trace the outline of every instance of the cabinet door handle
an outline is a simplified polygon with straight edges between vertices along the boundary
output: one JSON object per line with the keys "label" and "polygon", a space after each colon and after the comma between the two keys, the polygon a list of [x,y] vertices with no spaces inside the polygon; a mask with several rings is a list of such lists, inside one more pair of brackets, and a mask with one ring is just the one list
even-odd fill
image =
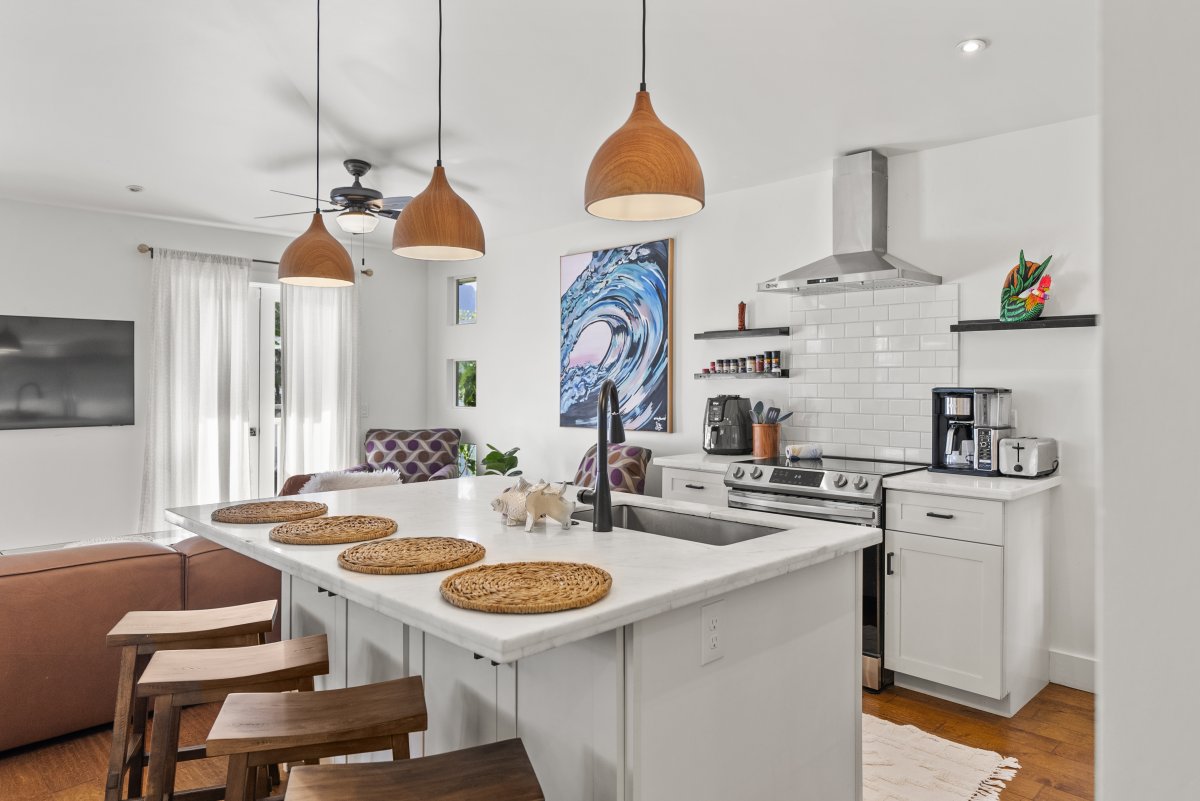
{"label": "cabinet door handle", "polygon": [[704,485],[688,483],[684,486],[689,489],[700,490],[706,489]]}
{"label": "cabinet door handle", "polygon": [[948,514],[932,512],[927,512],[927,517],[945,520],[949,520],[954,519],[954,514]]}
{"label": "cabinet door handle", "polygon": [[894,552],[889,552],[886,556],[886,565],[885,570],[887,575],[893,575],[894,573],[893,564]]}

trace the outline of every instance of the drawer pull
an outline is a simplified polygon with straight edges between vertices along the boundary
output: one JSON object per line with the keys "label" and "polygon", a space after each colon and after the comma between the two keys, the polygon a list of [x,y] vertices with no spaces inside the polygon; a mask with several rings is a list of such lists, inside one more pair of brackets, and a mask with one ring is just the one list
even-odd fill
{"label": "drawer pull", "polygon": [[894,575],[893,564],[894,552],[889,552],[886,557],[886,575]]}
{"label": "drawer pull", "polygon": [[950,520],[954,519],[954,514],[947,514],[932,512],[927,512],[927,517],[945,520]]}
{"label": "drawer pull", "polygon": [[704,485],[688,483],[684,485],[687,489],[701,490],[705,489]]}

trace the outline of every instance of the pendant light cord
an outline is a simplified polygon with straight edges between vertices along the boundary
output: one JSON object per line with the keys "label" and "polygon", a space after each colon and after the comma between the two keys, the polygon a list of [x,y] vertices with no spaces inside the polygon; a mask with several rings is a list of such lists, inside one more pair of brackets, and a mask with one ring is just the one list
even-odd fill
{"label": "pendant light cord", "polygon": [[317,14],[316,37],[316,119],[315,142],[315,176],[316,186],[314,191],[315,213],[320,215],[320,143],[320,132],[319,128],[320,120],[320,44],[321,40],[320,33],[321,20],[320,7],[320,0],[316,0]]}
{"label": "pendant light cord", "polygon": [[647,90],[646,83],[646,0],[642,0],[642,53],[641,76],[640,91],[644,92]]}
{"label": "pendant light cord", "polygon": [[443,69],[442,65],[443,59],[442,55],[443,45],[443,7],[442,0],[438,0],[439,25],[438,30],[438,83],[437,92],[438,114],[437,149],[437,165],[442,166],[442,75]]}

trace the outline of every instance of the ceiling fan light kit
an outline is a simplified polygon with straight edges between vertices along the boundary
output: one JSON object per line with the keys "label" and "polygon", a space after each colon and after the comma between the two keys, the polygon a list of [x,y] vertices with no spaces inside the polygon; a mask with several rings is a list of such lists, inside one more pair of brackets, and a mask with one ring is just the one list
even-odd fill
{"label": "ceiling fan light kit", "polygon": [[694,152],[683,138],[659,119],[651,104],[645,81],[646,39],[646,2],[642,1],[642,81],[628,120],[603,143],[592,160],[585,183],[585,210],[594,216],[621,221],[647,221],[673,219],[690,215],[699,211],[706,205],[703,173]]}
{"label": "ceiling fan light kit", "polygon": [[358,209],[350,209],[337,215],[336,220],[340,228],[344,231],[351,234],[363,234],[373,232],[378,224],[378,218],[373,214],[367,211]]}
{"label": "ceiling fan light kit", "polygon": [[438,156],[430,184],[409,203],[397,220],[393,230],[392,251],[398,255],[414,259],[432,261],[454,261],[475,259],[485,255],[484,233],[477,215],[468,203],[451,188],[442,163],[441,135],[442,131],[442,1],[438,1]]}

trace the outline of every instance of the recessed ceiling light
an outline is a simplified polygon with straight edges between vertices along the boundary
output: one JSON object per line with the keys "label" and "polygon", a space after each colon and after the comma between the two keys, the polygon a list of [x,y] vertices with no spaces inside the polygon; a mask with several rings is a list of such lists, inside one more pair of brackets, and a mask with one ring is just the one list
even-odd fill
{"label": "recessed ceiling light", "polygon": [[125,187],[130,192],[134,193],[138,193],[144,191],[144,187],[140,185],[132,184]]}
{"label": "recessed ceiling light", "polygon": [[970,55],[978,53],[987,48],[989,43],[986,39],[969,39],[959,42],[955,47],[964,54]]}

